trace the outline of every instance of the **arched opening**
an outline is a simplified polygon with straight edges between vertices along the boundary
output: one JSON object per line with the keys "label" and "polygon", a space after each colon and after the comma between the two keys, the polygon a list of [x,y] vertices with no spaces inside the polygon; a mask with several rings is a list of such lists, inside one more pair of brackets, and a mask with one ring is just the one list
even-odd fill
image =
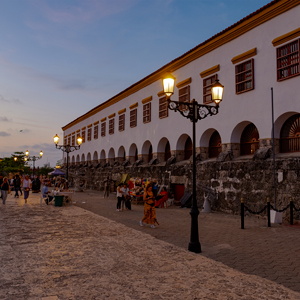
{"label": "arched opening", "polygon": [[259,148],[259,135],[258,131],[256,127],[253,123],[249,123],[245,128],[242,133],[240,141],[240,155],[249,155],[254,154],[257,149]]}
{"label": "arched opening", "polygon": [[185,143],[184,152],[184,159],[187,160],[192,156],[192,152],[193,146],[192,141],[190,137],[188,137]]}
{"label": "arched opening", "polygon": [[87,155],[87,163],[89,163],[90,165],[91,161],[91,156],[90,151]]}
{"label": "arched opening", "polygon": [[96,163],[98,162],[98,152],[96,151],[94,151],[93,158],[93,162]]}
{"label": "arched opening", "polygon": [[85,161],[85,155],[83,153],[81,157],[81,162],[84,163]]}
{"label": "arched opening", "polygon": [[80,164],[80,155],[78,154],[76,158],[76,164]]}
{"label": "arched opening", "polygon": [[300,150],[300,114],[295,114],[286,120],[281,129],[280,136],[280,152],[284,153],[291,152],[299,152]]}
{"label": "arched opening", "polygon": [[211,136],[209,142],[209,158],[213,158],[217,157],[222,150],[221,142],[221,138],[219,133],[217,132],[219,131],[214,131],[214,132]]}
{"label": "arched opening", "polygon": [[138,160],[138,151],[137,147],[135,143],[133,143],[129,148],[129,153],[128,151],[129,156],[129,160],[132,165],[134,162]]}
{"label": "arched opening", "polygon": [[169,140],[168,139],[164,137],[159,141],[157,149],[157,158],[159,162],[163,162],[168,160],[171,156],[171,152]]}
{"label": "arched opening", "polygon": [[148,163],[153,157],[153,150],[151,142],[148,140],[143,144],[142,151],[142,158],[143,162]]}
{"label": "arched opening", "polygon": [[112,165],[114,163],[115,159],[115,152],[113,148],[110,148],[108,155],[108,160]]}
{"label": "arched opening", "polygon": [[135,156],[134,157],[136,162],[138,159],[138,151],[136,147],[135,154]]}
{"label": "arched opening", "polygon": [[125,148],[122,146],[121,146],[118,151],[118,161],[121,163],[125,161],[126,154],[125,152]]}
{"label": "arched opening", "polygon": [[72,160],[72,165],[75,165],[75,156],[73,154],[72,158],[71,162]]}
{"label": "arched opening", "polygon": [[165,155],[164,160],[167,161],[171,156],[171,150],[169,140],[166,144],[165,148],[165,152],[164,157]]}
{"label": "arched opening", "polygon": [[101,165],[104,165],[106,162],[106,157],[105,150],[102,150],[100,154],[100,161]]}
{"label": "arched opening", "polygon": [[153,158],[153,150],[152,145],[150,145],[149,150],[149,155],[148,153],[149,157],[148,161],[150,162]]}

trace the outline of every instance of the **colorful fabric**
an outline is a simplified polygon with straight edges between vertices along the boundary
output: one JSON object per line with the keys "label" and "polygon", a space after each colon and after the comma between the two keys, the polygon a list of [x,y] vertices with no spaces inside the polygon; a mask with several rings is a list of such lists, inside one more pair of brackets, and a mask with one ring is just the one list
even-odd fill
{"label": "colorful fabric", "polygon": [[[142,222],[149,224],[153,224],[153,226],[156,222],[158,224],[156,217],[156,212],[154,204],[154,200],[153,198],[146,201],[145,200],[144,209],[144,216],[142,220]],[[147,195],[147,197],[153,197],[153,193],[148,192]]]}

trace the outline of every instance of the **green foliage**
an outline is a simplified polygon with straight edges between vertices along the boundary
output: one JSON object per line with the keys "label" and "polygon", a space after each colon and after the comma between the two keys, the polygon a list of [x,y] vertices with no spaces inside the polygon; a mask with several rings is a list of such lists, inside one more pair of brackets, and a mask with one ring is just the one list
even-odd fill
{"label": "green foliage", "polygon": [[44,166],[39,169],[39,175],[45,175],[47,176],[49,172],[51,172],[55,169],[53,168],[52,168],[45,164]]}
{"label": "green foliage", "polygon": [[[27,162],[24,161],[25,154],[22,152],[15,152],[10,156],[12,157],[4,157],[2,161],[0,163],[0,174],[4,175],[8,175],[10,173],[14,173],[12,174],[18,173],[21,175],[25,173],[30,173],[30,169],[27,165]],[[15,161],[14,159],[16,156],[17,160]]]}
{"label": "green foliage", "polygon": [[63,159],[61,159],[57,161],[56,165],[62,167],[63,167]]}

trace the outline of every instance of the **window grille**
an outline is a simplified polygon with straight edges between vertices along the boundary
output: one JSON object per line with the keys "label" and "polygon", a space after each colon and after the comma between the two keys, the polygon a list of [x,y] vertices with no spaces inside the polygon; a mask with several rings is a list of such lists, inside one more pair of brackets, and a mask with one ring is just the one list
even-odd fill
{"label": "window grille", "polygon": [[203,79],[203,103],[206,104],[211,103],[212,101],[211,88],[212,86],[218,78],[218,75],[216,74],[207,78]]}
{"label": "window grille", "polygon": [[151,102],[149,102],[143,105],[143,123],[147,123],[151,121]]}
{"label": "window grille", "polygon": [[110,118],[112,119],[109,119],[109,134],[112,134],[110,135],[114,134],[114,118]]}
{"label": "window grille", "polygon": [[106,133],[106,122],[102,122],[101,125],[101,137],[104,137]]}
{"label": "window grille", "polygon": [[251,59],[243,63],[239,64],[235,66],[236,88],[236,94],[238,94],[249,91],[254,89],[254,59]]}
{"label": "window grille", "polygon": [[159,118],[164,118],[168,117],[168,103],[166,97],[163,97],[159,99]]}
{"label": "window grille", "polygon": [[131,127],[136,127],[137,125],[137,109],[134,109],[130,111],[130,127],[133,128]]}
{"label": "window grille", "polygon": [[98,125],[95,125],[94,128],[94,139],[98,139]]}
{"label": "window grille", "polygon": [[125,128],[125,114],[121,114],[123,115],[119,115],[119,131],[123,131]]}

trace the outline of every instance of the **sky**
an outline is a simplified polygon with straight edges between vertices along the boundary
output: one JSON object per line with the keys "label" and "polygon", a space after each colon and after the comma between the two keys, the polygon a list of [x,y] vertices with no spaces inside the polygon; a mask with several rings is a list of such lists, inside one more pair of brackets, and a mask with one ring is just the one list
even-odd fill
{"label": "sky", "polygon": [[11,156],[12,152],[29,150],[30,154],[38,156],[41,149],[44,153],[43,158],[36,162],[35,166],[42,166],[47,163],[54,167],[57,161],[62,158],[62,151],[55,148],[52,137],[57,133],[62,139],[63,133],[61,128],[81,115],[112,97],[128,87],[199,44],[270,2],[270,0],[96,0],[0,0],[0,157]]}

